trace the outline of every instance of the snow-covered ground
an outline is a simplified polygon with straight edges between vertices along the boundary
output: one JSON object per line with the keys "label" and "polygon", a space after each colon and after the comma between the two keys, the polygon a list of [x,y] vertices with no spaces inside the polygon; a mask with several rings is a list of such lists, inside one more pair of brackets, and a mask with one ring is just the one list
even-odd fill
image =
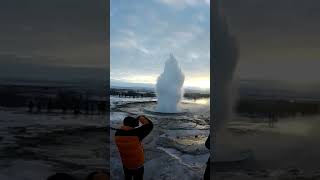
{"label": "snow-covered ground", "polygon": [[278,119],[273,128],[269,127],[267,120],[259,118],[236,117],[235,120],[229,123],[226,131],[221,134],[217,134],[216,145],[217,151],[215,151],[218,161],[233,161],[232,158],[236,159],[243,158],[240,152],[250,151],[252,156],[248,159],[244,161],[236,163],[216,163],[214,168],[218,170],[214,174],[214,179],[235,180],[282,180],[301,179],[316,180],[320,179],[320,168],[319,164],[320,160],[320,134],[319,130],[320,122],[320,116],[299,116],[295,117],[285,118]]}
{"label": "snow-covered ground", "polygon": [[[154,122],[154,128],[150,135],[143,141],[145,150],[145,155],[146,159],[145,166],[145,174],[144,178],[147,180],[165,180],[169,179],[194,180],[202,179],[207,160],[209,155],[209,151],[205,147],[204,143],[209,133],[210,129],[209,125],[210,113],[209,100],[204,100],[198,101],[184,100],[181,105],[182,109],[186,109],[187,113],[176,115],[165,115],[149,114],[143,109],[155,107],[155,99],[151,98],[140,98],[140,99],[111,97],[111,105],[112,109],[110,121],[111,127],[117,128],[122,125],[122,121],[127,115],[135,116],[141,114],[148,116]],[[114,142],[114,131],[111,131],[110,137],[111,169],[111,175],[113,180],[123,179],[122,165],[120,157]]]}
{"label": "snow-covered ground", "polygon": [[105,168],[107,163],[106,161],[107,155],[106,151],[107,147],[106,141],[107,125],[106,116],[102,115],[80,115],[53,113],[48,114],[46,113],[29,113],[24,109],[14,109],[0,108],[0,179],[3,180],[28,180],[45,179],[50,175],[56,172],[67,172],[79,177],[84,177],[92,171],[98,168]]}
{"label": "snow-covered ground", "polygon": [[138,102],[145,102],[156,101],[156,98],[151,97],[145,98],[134,98],[122,97],[114,96],[110,96],[110,107],[111,109],[117,107],[117,106],[129,103]]}

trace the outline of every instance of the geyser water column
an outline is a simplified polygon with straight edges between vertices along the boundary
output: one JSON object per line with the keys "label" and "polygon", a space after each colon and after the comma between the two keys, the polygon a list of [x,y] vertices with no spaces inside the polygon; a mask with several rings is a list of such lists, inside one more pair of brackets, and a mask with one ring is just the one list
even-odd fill
{"label": "geyser water column", "polygon": [[213,105],[211,108],[213,116],[213,121],[210,122],[212,138],[210,143],[211,157],[211,162],[217,161],[221,161],[238,160],[242,158],[241,154],[237,153],[229,152],[231,150],[226,145],[228,142],[225,135],[228,135],[223,131],[225,130],[229,120],[232,118],[234,101],[234,94],[232,93],[233,83],[233,78],[238,58],[238,48],[234,37],[229,33],[226,21],[220,5],[222,1],[218,0],[212,0],[211,3],[213,3],[212,24],[213,44],[211,47],[213,48],[213,67],[212,71],[213,75],[212,81],[213,93]]}
{"label": "geyser water column", "polygon": [[220,5],[221,1],[215,0],[211,2],[213,2],[214,9],[213,10],[213,61],[213,108],[213,118],[214,120],[213,124],[214,130],[218,130],[223,129],[227,122],[231,117],[233,105],[234,100],[232,92],[233,78],[238,58],[238,48],[234,37],[229,33],[227,24]]}
{"label": "geyser water column", "polygon": [[183,89],[182,89],[184,82],[185,77],[175,57],[171,54],[168,60],[166,61],[163,73],[158,77],[156,85],[157,103],[156,111],[158,112],[169,113],[176,113],[180,112],[179,104],[183,95]]}

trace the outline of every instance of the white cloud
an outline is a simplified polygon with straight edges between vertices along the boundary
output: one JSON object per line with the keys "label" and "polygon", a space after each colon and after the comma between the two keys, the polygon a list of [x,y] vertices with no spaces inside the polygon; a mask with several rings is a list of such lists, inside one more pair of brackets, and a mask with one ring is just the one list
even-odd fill
{"label": "white cloud", "polygon": [[[208,65],[210,60],[209,49],[209,38],[210,40],[209,24],[207,15],[209,10],[206,0],[153,0],[155,3],[151,6],[143,4],[144,10],[139,11],[134,8],[124,14],[118,13],[113,19],[120,18],[122,22],[117,21],[111,32],[111,60],[113,66],[111,76],[114,80],[129,82],[154,82],[156,77],[162,72],[164,64],[170,53],[174,54],[178,60],[186,75],[186,81],[187,85],[205,86],[207,81],[205,78],[189,79],[196,77],[209,77],[210,68]],[[173,12],[174,17],[166,16],[172,13],[166,14],[160,9],[169,10],[182,10],[178,8],[185,8],[186,11],[189,11],[188,7],[197,8],[198,12],[190,9],[190,13],[179,13]],[[143,71],[137,73],[136,69],[140,69],[143,68]]]}
{"label": "white cloud", "polygon": [[199,5],[204,4],[209,4],[210,6],[210,0],[156,0],[156,1],[169,6],[180,9],[187,7],[190,7]]}
{"label": "white cloud", "polygon": [[135,34],[134,32],[126,30],[121,30],[123,35],[124,36],[116,40],[112,40],[111,43],[111,47],[114,48],[119,48],[129,50],[133,50],[131,49],[137,50],[145,54],[150,54],[152,51],[145,47],[142,43],[137,40],[138,39]]}
{"label": "white cloud", "polygon": [[193,18],[197,21],[199,22],[203,22],[207,19],[206,18],[203,14],[200,13],[195,15],[194,16]]}
{"label": "white cloud", "polygon": [[150,50],[146,48],[142,45],[138,44],[135,40],[131,39],[124,39],[111,43],[111,47],[114,48],[120,48],[130,50],[130,49],[134,49],[139,51],[145,54],[150,54],[151,52]]}
{"label": "white cloud", "polygon": [[134,38],[136,35],[133,31],[126,29],[120,29],[119,32],[124,36]]}
{"label": "white cloud", "polygon": [[176,31],[168,32],[168,35],[164,38],[166,42],[167,42],[174,48],[180,47],[190,43],[196,39],[202,32],[203,34],[203,29],[200,29],[202,28],[195,26],[193,26],[183,31]]}
{"label": "white cloud", "polygon": [[190,52],[189,55],[190,58],[194,59],[198,59],[199,58],[199,54],[195,52]]}
{"label": "white cloud", "polygon": [[[112,17],[117,13],[118,9],[111,6],[110,11],[110,17]],[[111,3],[112,3],[112,2],[111,1]]]}
{"label": "white cloud", "polygon": [[135,15],[130,14],[129,16],[128,14],[127,21],[129,22],[127,22],[129,26],[135,27],[139,25],[141,23],[139,17]]}

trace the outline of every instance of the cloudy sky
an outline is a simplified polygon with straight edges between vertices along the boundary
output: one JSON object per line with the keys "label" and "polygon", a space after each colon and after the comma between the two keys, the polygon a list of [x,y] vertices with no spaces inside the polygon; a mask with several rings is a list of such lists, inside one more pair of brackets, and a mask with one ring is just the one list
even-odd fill
{"label": "cloudy sky", "polygon": [[316,0],[240,0],[223,0],[223,4],[224,12],[227,17],[230,31],[237,37],[240,49],[240,58],[237,69],[236,78],[245,79],[256,79],[279,80],[297,83],[320,83],[319,69],[320,65],[320,1]]}
{"label": "cloudy sky", "polygon": [[108,12],[107,1],[95,0],[56,0],[52,1],[34,0],[21,1],[19,0],[2,0],[0,4],[0,79],[4,79],[41,80],[59,80],[72,81],[85,78],[90,80],[99,79],[106,79],[108,60],[107,48],[108,46],[106,20],[109,14]]}
{"label": "cloudy sky", "polygon": [[171,53],[177,58],[186,77],[185,86],[191,86],[205,88],[210,88],[210,5],[209,0],[141,0],[137,1],[127,0],[111,0],[110,23],[110,40],[111,53],[110,58],[111,78],[111,82],[143,83],[155,83],[156,79],[163,70],[164,63]]}

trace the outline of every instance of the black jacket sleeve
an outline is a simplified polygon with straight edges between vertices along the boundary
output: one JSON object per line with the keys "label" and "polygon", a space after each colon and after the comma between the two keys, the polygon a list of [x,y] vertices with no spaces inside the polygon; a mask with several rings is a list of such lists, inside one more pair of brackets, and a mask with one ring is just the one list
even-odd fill
{"label": "black jacket sleeve", "polygon": [[146,118],[148,121],[148,123],[141,126],[133,130],[134,131],[134,135],[135,133],[139,138],[141,142],[150,132],[151,132],[153,128],[153,124],[152,121]]}
{"label": "black jacket sleeve", "polygon": [[210,149],[210,134],[205,143],[205,145],[207,149]]}

